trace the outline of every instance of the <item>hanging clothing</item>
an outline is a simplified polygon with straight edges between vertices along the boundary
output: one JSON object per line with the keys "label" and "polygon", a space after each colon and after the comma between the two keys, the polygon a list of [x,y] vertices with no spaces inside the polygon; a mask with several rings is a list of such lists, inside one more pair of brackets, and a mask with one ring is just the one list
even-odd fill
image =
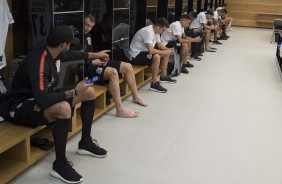
{"label": "hanging clothing", "polygon": [[10,24],[14,23],[14,21],[8,5],[7,0],[1,0],[0,3],[0,20],[1,24],[0,31],[0,70],[6,66],[6,59],[5,54],[4,52],[7,35],[9,23]]}

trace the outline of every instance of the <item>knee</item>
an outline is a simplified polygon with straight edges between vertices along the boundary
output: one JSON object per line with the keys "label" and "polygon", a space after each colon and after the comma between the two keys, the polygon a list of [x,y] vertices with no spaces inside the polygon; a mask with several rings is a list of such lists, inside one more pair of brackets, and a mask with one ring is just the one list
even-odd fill
{"label": "knee", "polygon": [[125,73],[133,73],[132,65],[129,63],[123,63],[124,67],[125,71],[124,69]]}
{"label": "knee", "polygon": [[55,105],[55,112],[57,113],[57,117],[60,117],[60,119],[70,119],[71,117],[71,108],[69,103],[65,101],[58,103]]}
{"label": "knee", "polygon": [[85,95],[86,99],[84,100],[94,100],[96,98],[96,94],[94,88],[93,87],[89,87],[89,89],[88,87],[85,93]]}
{"label": "knee", "polygon": [[161,57],[160,56],[159,54],[155,54],[153,57],[153,61],[155,62],[159,62]]}
{"label": "knee", "polygon": [[183,43],[182,45],[182,49],[185,53],[188,49],[188,43]]}
{"label": "knee", "polygon": [[108,68],[107,72],[109,76],[110,79],[114,79],[118,78],[118,73],[116,69],[114,68]]}

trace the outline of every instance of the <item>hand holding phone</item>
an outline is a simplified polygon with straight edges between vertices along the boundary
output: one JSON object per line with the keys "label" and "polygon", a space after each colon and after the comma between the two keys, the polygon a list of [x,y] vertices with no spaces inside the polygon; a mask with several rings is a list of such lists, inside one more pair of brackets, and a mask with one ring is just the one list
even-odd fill
{"label": "hand holding phone", "polygon": [[108,62],[110,60],[109,56],[104,56],[106,57],[103,57],[102,56],[101,61],[106,62]]}
{"label": "hand holding phone", "polygon": [[98,76],[93,76],[95,77],[88,79],[89,80],[85,81],[85,84],[89,84],[94,83],[94,82],[99,80],[101,78]]}

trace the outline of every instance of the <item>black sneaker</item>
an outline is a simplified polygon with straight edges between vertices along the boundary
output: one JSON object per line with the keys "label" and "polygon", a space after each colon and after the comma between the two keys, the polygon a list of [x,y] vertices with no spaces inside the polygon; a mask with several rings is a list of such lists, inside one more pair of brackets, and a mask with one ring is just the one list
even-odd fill
{"label": "black sneaker", "polygon": [[227,38],[223,35],[221,35],[220,38],[220,40],[227,40]]}
{"label": "black sneaker", "polygon": [[173,79],[168,76],[160,76],[160,82],[167,83],[176,83],[177,80]]}
{"label": "black sneaker", "polygon": [[91,138],[90,137],[88,141],[83,141],[81,140],[78,145],[78,148],[77,153],[83,155],[90,155],[95,157],[102,158],[107,156],[107,151],[99,146],[97,140]]}
{"label": "black sneaker", "polygon": [[190,59],[193,60],[201,61],[201,58],[196,55],[194,56],[190,56]]}
{"label": "black sneaker", "polygon": [[182,66],[186,67],[191,68],[195,66],[193,65],[189,62],[188,62]]}
{"label": "black sneaker", "polygon": [[54,177],[59,179],[65,182],[66,183],[73,183],[73,184],[82,182],[83,181],[83,177],[79,174],[73,169],[73,165],[72,162],[68,161],[67,162],[67,158],[65,161],[59,162],[53,162],[53,169],[50,174]]}
{"label": "black sneaker", "polygon": [[183,65],[181,68],[181,73],[188,74],[189,72]]}
{"label": "black sneaker", "polygon": [[227,38],[227,39],[231,37],[229,36],[225,33],[221,34],[226,38]]}
{"label": "black sneaker", "polygon": [[154,82],[156,83],[151,83],[149,90],[161,93],[166,93],[167,91],[167,89],[163,88],[160,84],[159,82]]}
{"label": "black sneaker", "polygon": [[213,44],[221,45],[222,43],[217,40],[212,42],[214,43]]}

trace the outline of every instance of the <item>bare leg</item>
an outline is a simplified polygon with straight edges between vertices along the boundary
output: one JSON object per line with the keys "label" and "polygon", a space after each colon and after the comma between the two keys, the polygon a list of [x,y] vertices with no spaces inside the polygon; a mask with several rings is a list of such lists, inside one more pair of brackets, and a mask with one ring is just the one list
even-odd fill
{"label": "bare leg", "polygon": [[143,101],[141,97],[139,95],[137,91],[135,76],[133,72],[132,65],[128,63],[122,62],[121,61],[120,72],[125,74],[125,78],[126,82],[128,85],[131,91],[133,99],[132,97],[132,100],[133,102],[145,107],[149,106],[148,105],[147,102]]}
{"label": "bare leg", "polygon": [[156,53],[153,57],[153,60],[151,66],[152,79],[152,83],[154,83],[158,81],[158,74],[160,63],[160,56],[157,54]]}
{"label": "bare leg", "polygon": [[169,57],[169,55],[162,55],[161,58],[161,76],[167,76],[167,69]]}
{"label": "bare leg", "polygon": [[210,30],[205,30],[205,49],[207,50],[211,50],[211,48],[209,44],[209,40],[211,32]]}
{"label": "bare leg", "polygon": [[105,70],[103,78],[105,80],[109,80],[109,90],[116,105],[116,116],[121,117],[129,118],[133,118],[138,116],[138,113],[139,112],[126,109],[122,103],[120,95],[119,79],[117,71],[115,68],[107,67]]}
{"label": "bare leg", "polygon": [[185,43],[183,44],[182,45],[182,50],[181,48],[180,58],[181,66],[187,62],[187,58],[189,47],[190,44],[186,43]]}
{"label": "bare leg", "polygon": [[214,30],[214,41],[217,41],[217,37],[219,32],[219,29],[215,29],[217,30]]}

